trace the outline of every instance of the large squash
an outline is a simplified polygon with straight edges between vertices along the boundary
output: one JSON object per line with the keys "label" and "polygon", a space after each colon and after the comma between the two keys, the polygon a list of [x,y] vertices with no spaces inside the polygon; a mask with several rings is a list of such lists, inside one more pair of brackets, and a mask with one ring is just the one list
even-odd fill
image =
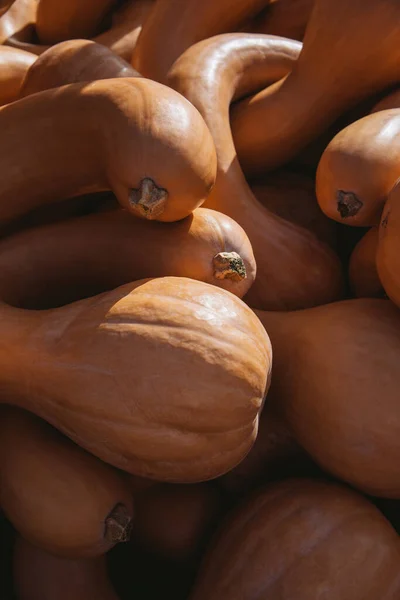
{"label": "large squash", "polygon": [[379,238],[376,259],[377,268],[379,277],[386,293],[397,306],[400,307],[400,265],[399,261],[400,239],[399,233],[400,229],[400,186],[398,182],[390,194],[383,213],[379,230]]}
{"label": "large squash", "polygon": [[0,46],[0,106],[13,102],[19,98],[21,87],[27,72],[36,59],[36,55],[24,51],[4,46]]}

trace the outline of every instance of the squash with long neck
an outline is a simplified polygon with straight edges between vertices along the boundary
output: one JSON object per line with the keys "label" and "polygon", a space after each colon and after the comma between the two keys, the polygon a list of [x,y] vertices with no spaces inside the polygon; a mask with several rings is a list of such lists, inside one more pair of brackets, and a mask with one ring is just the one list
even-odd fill
{"label": "squash with long neck", "polygon": [[230,216],[240,224],[246,232],[252,245],[257,265],[257,278],[246,299],[251,305],[261,308],[274,310],[299,308],[327,303],[340,297],[342,284],[341,266],[334,252],[307,230],[276,216],[257,201],[245,179],[237,157],[230,128],[229,111],[231,101],[252,91],[280,77],[292,68],[301,47],[300,43],[271,36],[243,34],[226,34],[203,41],[190,48],[176,61],[169,74],[169,83],[192,102],[201,113],[213,137],[217,152],[218,168],[216,184],[205,205]]}

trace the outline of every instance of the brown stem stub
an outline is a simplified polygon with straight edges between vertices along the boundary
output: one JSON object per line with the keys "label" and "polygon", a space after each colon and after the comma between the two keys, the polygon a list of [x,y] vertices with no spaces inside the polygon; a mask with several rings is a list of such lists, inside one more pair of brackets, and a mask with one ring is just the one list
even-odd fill
{"label": "brown stem stub", "polygon": [[241,281],[247,278],[246,268],[243,260],[239,254],[235,252],[221,252],[213,257],[214,275],[217,279],[230,279],[234,281]]}
{"label": "brown stem stub", "polygon": [[117,504],[105,520],[105,531],[104,535],[105,539],[111,543],[115,544],[128,541],[130,537],[132,525],[132,518],[127,509],[123,504]]}
{"label": "brown stem stub", "polygon": [[359,210],[362,208],[363,204],[356,195],[352,192],[347,192],[342,190],[338,190],[336,196],[337,194],[337,209],[341,217],[345,219],[345,218],[352,217],[358,214]]}
{"label": "brown stem stub", "polygon": [[165,189],[158,187],[154,181],[150,178],[143,178],[138,189],[134,188],[130,191],[129,200],[130,204],[134,212],[149,220],[156,219],[163,213],[168,197],[168,193]]}

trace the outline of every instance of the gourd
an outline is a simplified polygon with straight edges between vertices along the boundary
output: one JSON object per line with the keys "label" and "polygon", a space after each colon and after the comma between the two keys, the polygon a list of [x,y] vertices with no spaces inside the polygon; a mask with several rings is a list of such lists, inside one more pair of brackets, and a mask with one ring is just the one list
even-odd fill
{"label": "gourd", "polygon": [[398,306],[400,306],[400,280],[399,257],[399,238],[400,216],[400,188],[398,182],[390,194],[384,209],[379,229],[379,236],[378,247],[376,257],[376,262],[379,278],[387,295]]}
{"label": "gourd", "polygon": [[0,242],[0,298],[14,306],[33,309],[53,308],[109,290],[126,283],[147,277],[178,276],[200,280],[228,290],[240,297],[245,295],[255,279],[256,267],[250,243],[244,231],[229,217],[208,209],[198,208],[187,218],[175,223],[144,222],[123,211],[117,210],[89,215],[23,231],[8,237]]}
{"label": "gourd", "polygon": [[326,600],[375,600],[379,598],[394,600],[400,595],[400,547],[398,535],[386,519],[373,504],[355,492],[341,485],[305,479],[291,479],[261,489],[236,509],[225,522],[205,558],[190,600],[229,598],[231,600],[308,600],[319,598]]}
{"label": "gourd", "polygon": [[349,265],[349,279],[352,292],[357,297],[384,297],[384,292],[378,274],[376,264],[376,257],[378,245],[379,232],[378,227],[373,227],[365,233],[352,252]]}
{"label": "gourd", "polygon": [[53,46],[43,53],[26,73],[20,94],[21,98],[42,91],[62,86],[71,83],[75,83],[105,79],[129,77],[141,77],[129,64],[104,46],[88,40],[70,40]]}
{"label": "gourd", "polygon": [[37,11],[36,29],[40,42],[47,44],[54,44],[71,39],[92,37],[97,34],[102,23],[116,4],[116,0],[39,0]]}
{"label": "gourd", "polygon": [[314,0],[274,0],[268,4],[260,14],[255,17],[248,30],[255,33],[271,34],[301,41],[304,37],[305,32],[310,15],[314,4]]}
{"label": "gourd", "polygon": [[[303,42],[303,49],[295,66],[287,76],[256,95],[248,98],[235,107],[231,116],[231,125],[237,153],[244,172],[248,175],[274,169],[289,161],[333,123],[343,113],[370,96],[398,82],[400,57],[400,47],[397,41],[400,31],[400,4],[395,0],[320,0],[316,0],[309,20]],[[376,39],[380,39],[383,43],[375,44]]]}
{"label": "gourd", "polygon": [[[0,109],[0,128],[2,132],[0,206],[0,223],[10,221],[41,205],[84,193],[112,189],[122,206],[142,218],[175,221],[185,217],[204,201],[214,183],[216,166],[215,149],[209,132],[197,110],[179,94],[155,82],[138,78],[128,78],[73,85],[54,90],[48,90],[20,100]],[[107,128],[99,127],[99,122],[107,123]]]}
{"label": "gourd", "polygon": [[19,98],[21,86],[26,74],[30,67],[36,61],[36,56],[30,53],[20,50],[3,46],[0,46],[0,106],[13,102]]}
{"label": "gourd", "polygon": [[233,3],[229,0],[203,0],[200,7],[197,0],[188,0],[184,3],[179,0],[157,0],[153,9],[142,30],[133,53],[132,64],[143,76],[165,83],[169,69],[182,53],[196,43],[216,35],[234,30],[242,23],[255,14],[269,2],[269,0],[237,0]]}
{"label": "gourd", "polygon": [[30,544],[19,535],[15,543],[13,563],[14,584],[17,600],[119,600],[108,578],[105,556],[85,559],[69,559],[56,557]]}
{"label": "gourd", "polygon": [[2,15],[9,9],[13,2],[13,0],[0,0],[0,16]]}
{"label": "gourd", "polygon": [[[21,43],[30,41],[35,31],[35,27],[37,4],[37,0],[14,0],[14,1],[6,12],[0,16],[0,44],[4,44],[11,37],[16,36]],[[19,48],[33,53],[29,48]]]}
{"label": "gourd", "polygon": [[316,191],[319,204],[324,213],[332,219],[354,226],[373,226],[378,224],[387,197],[400,174],[399,162],[400,156],[400,109],[393,109],[377,112],[367,116],[353,123],[337,134],[324,151],[318,166],[316,181]]}
{"label": "gourd", "polygon": [[258,416],[268,389],[271,364],[271,349],[269,339],[260,322],[250,309],[231,293],[208,284],[187,278],[165,277],[127,284],[112,291],[53,310],[29,311],[2,304],[0,310],[2,344],[0,348],[0,387],[6,392],[7,402],[34,412],[89,452],[116,467],[139,476],[173,482],[196,482],[216,477],[234,467],[249,451],[257,435]]}
{"label": "gourd", "polygon": [[3,512],[19,533],[35,545],[52,554],[75,558],[102,555],[117,543],[128,540],[133,512],[132,497],[127,481],[115,470],[78,447],[47,424],[30,413],[9,407],[2,407],[0,414],[0,504]]}
{"label": "gourd", "polygon": [[238,161],[231,133],[229,119],[229,107],[232,100],[246,94],[272,80],[276,80],[291,68],[301,47],[300,43],[271,36],[244,34],[226,34],[209,39],[192,46],[176,62],[169,73],[169,84],[190,100],[201,113],[213,137],[217,152],[218,168],[216,185],[207,199],[206,206],[229,215],[241,225],[246,232],[252,245],[257,265],[257,278],[245,300],[255,307],[276,310],[287,310],[329,302],[340,297],[342,284],[341,266],[334,252],[305,229],[276,216],[257,202],[246,181]]}
{"label": "gourd", "polygon": [[274,351],[274,371],[271,401],[279,402],[284,418],[296,440],[325,471],[372,495],[400,498],[400,477],[398,467],[400,456],[399,376],[398,359],[400,348],[400,311],[388,300],[363,298],[344,301],[306,310],[289,313],[255,311],[268,331]]}

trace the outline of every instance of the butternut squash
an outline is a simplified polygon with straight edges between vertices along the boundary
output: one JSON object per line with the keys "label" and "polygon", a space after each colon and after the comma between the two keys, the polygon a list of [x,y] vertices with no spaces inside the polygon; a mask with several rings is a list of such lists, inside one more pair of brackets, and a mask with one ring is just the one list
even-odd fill
{"label": "butternut squash", "polygon": [[147,277],[174,276],[188,277],[209,283],[225,289],[240,297],[245,295],[255,279],[256,268],[251,246],[246,234],[232,219],[215,211],[199,208],[190,216],[176,223],[166,224],[140,221],[124,211],[113,211],[90,215],[28,230],[9,237],[0,242],[0,298],[16,307],[39,309],[52,308],[109,290],[126,283]]}
{"label": "butternut squash", "polygon": [[386,95],[377,102],[373,107],[370,112],[371,113],[379,112],[380,111],[390,109],[400,109],[400,88],[397,87],[390,93]]}
{"label": "butternut squash", "polygon": [[398,183],[393,189],[385,206],[383,213],[379,230],[379,235],[378,248],[376,256],[376,263],[379,277],[385,291],[392,301],[398,306],[400,306],[400,279],[399,256],[399,238],[400,216],[400,187]]}
{"label": "butternut squash", "polygon": [[361,239],[352,252],[349,265],[349,279],[352,292],[357,297],[384,297],[384,291],[378,275],[376,264],[376,257],[378,245],[379,231],[377,226],[369,230]]}
{"label": "butternut squash", "polygon": [[9,9],[13,2],[13,0],[0,0],[0,16],[2,15]]}
{"label": "butternut squash", "polygon": [[28,71],[25,76],[20,94],[21,98],[38,92],[72,83],[76,83],[96,80],[140,76],[129,64],[104,46],[88,40],[70,40],[51,47],[40,56]]}
{"label": "butternut squash", "polygon": [[149,487],[137,496],[135,523],[132,534],[132,542],[140,549],[144,549],[152,554],[169,561],[185,563],[198,559],[210,534],[216,525],[222,506],[222,495],[216,486],[209,483],[191,484],[193,485],[161,484]]}
{"label": "butternut squash", "polygon": [[240,224],[246,232],[252,245],[257,265],[257,278],[246,299],[253,306],[272,310],[291,309],[329,302],[340,297],[342,284],[341,266],[334,252],[305,229],[278,217],[257,202],[245,179],[238,161],[229,125],[229,108],[231,100],[258,88],[268,80],[275,80],[290,69],[301,47],[300,43],[271,36],[244,34],[226,34],[209,39],[194,45],[179,58],[170,71],[169,83],[192,102],[200,111],[213,137],[217,152],[218,168],[216,185],[207,200],[207,206],[230,216]]}
{"label": "butternut squash", "polygon": [[224,0],[203,0],[200,6],[197,0],[186,0],[183,4],[182,0],[157,0],[155,6],[145,24],[135,47],[132,60],[133,67],[144,76],[163,83],[167,81],[167,75],[170,68],[183,52],[196,43],[216,35],[234,30],[243,22],[255,14],[269,2],[269,0]]}
{"label": "butternut squash", "polygon": [[256,312],[270,335],[274,351],[274,370],[272,398],[279,402],[286,422],[297,441],[324,470],[372,495],[400,498],[400,477],[398,469],[400,454],[399,378],[398,358],[400,351],[400,313],[390,301],[382,299],[353,299],[293,313]]}
{"label": "butternut squash", "polygon": [[353,123],[337,134],[324,151],[318,166],[316,181],[316,191],[319,204],[324,213],[332,219],[354,226],[373,226],[378,224],[387,197],[400,174],[400,109],[392,109],[378,112],[367,116]]}
{"label": "butternut squash", "polygon": [[264,9],[260,14],[255,17],[248,30],[255,33],[271,34],[301,41],[304,37],[305,32],[310,15],[314,4],[314,0],[272,0]]}
{"label": "butternut squash", "polygon": [[122,206],[142,218],[172,221],[184,218],[205,200],[215,180],[216,162],[215,148],[210,134],[197,110],[179,94],[155,82],[138,78],[131,78],[72,85],[35,94],[0,109],[0,128],[2,132],[0,206],[0,224],[16,218],[40,205],[85,193],[112,189]]}
{"label": "butternut squash", "polygon": [[19,533],[32,543],[53,554],[75,558],[102,555],[117,543],[128,540],[133,512],[132,498],[128,484],[118,472],[74,444],[47,424],[30,413],[9,407],[2,407],[0,414],[0,503],[3,512]]}
{"label": "butternut squash", "polygon": [[374,505],[357,493],[341,485],[303,479],[283,481],[259,491],[235,510],[226,521],[207,554],[190,600],[229,598],[231,600],[309,600],[319,598],[326,600],[396,600],[400,593],[400,546],[398,534]]}
{"label": "butternut squash", "polygon": [[[10,37],[15,37],[22,43],[30,41],[34,35],[36,18],[37,4],[37,0],[15,0],[4,14],[0,16],[0,44],[4,44]],[[27,48],[19,48],[30,52],[32,51]]]}
{"label": "butternut squash", "polygon": [[103,22],[115,5],[117,0],[67,0],[63,2],[59,0],[39,0],[37,10],[36,29],[40,42],[47,44],[56,44],[63,41],[80,38],[89,38],[97,34]]}
{"label": "butternut squash", "polygon": [[188,278],[166,277],[128,284],[101,295],[49,311],[29,311],[2,304],[0,310],[2,344],[0,348],[0,385],[7,397],[7,402],[32,411],[100,459],[133,474],[161,481],[180,482],[196,482],[216,477],[234,467],[249,451],[256,437],[259,413],[269,386],[271,351],[269,339],[258,319],[246,305],[227,291]]}
{"label": "butternut squash", "polygon": [[36,61],[36,56],[30,53],[20,50],[3,46],[0,46],[0,106],[10,103],[18,99],[23,81],[29,68]]}
{"label": "butternut squash", "polygon": [[119,600],[108,578],[105,556],[87,559],[68,559],[56,557],[43,551],[32,545],[18,535],[14,550],[14,583],[17,600]]}
{"label": "butternut squash", "polygon": [[[249,175],[278,167],[289,161],[334,122],[344,112],[370,96],[399,81],[400,46],[397,42],[400,31],[400,4],[395,0],[316,0],[309,20],[303,42],[303,49],[295,66],[285,78],[237,105],[232,112],[232,131],[238,156],[245,173]],[[376,44],[378,38],[382,43]]]}

